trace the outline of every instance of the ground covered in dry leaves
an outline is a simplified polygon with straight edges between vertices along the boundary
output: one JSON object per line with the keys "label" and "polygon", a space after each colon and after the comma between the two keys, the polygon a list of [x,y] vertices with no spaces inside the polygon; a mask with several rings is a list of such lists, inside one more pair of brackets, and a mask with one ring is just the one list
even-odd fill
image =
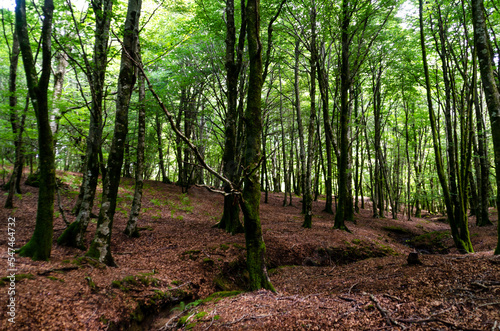
{"label": "ground covered in dry leaves", "polygon": [[[314,203],[313,229],[303,229],[299,198],[293,198],[294,206],[282,207],[282,194],[269,193],[269,203],[260,205],[270,278],[277,291],[246,292],[245,251],[243,234],[232,236],[212,227],[222,214],[223,197],[194,186],[184,195],[178,186],[146,181],[140,222],[141,238],[130,239],[123,234],[133,195],[133,180],[123,179],[120,191],[120,200],[115,219],[112,252],[119,267],[110,268],[83,257],[85,252],[53,244],[51,261],[45,262],[16,257],[16,325],[9,324],[6,312],[9,286],[6,277],[0,283],[0,330],[164,330],[178,328],[201,330],[234,329],[269,330],[327,329],[348,330],[495,330],[500,324],[500,259],[492,255],[496,240],[496,226],[477,228],[471,216],[470,229],[476,254],[458,255],[449,234],[449,225],[431,217],[393,220],[389,218],[372,219],[368,208],[356,215],[356,223],[347,223],[351,233],[332,229],[333,216],[322,212],[324,201]],[[29,240],[35,225],[37,188],[23,186],[23,196],[15,198],[15,210],[0,209],[0,250],[2,277],[7,276],[7,221],[10,216],[16,219],[16,247],[20,247]],[[73,206],[81,178],[76,173],[58,173],[63,182],[62,205],[68,221],[75,220],[69,212]],[[407,255],[415,249],[420,250],[421,265],[407,265]],[[54,241],[65,228],[61,213],[56,211]],[[88,244],[95,230],[95,218],[88,229]],[[2,194],[0,205],[4,205],[6,194]]]}

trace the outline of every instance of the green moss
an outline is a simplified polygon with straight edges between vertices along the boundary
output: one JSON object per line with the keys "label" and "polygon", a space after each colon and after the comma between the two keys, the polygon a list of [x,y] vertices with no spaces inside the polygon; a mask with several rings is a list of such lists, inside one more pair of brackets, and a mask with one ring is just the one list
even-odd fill
{"label": "green moss", "polygon": [[203,263],[207,265],[212,266],[214,265],[214,261],[212,259],[208,258],[204,258],[203,261]]}
{"label": "green moss", "polygon": [[229,246],[226,244],[221,244],[220,247],[220,249],[225,250],[229,249]]}
{"label": "green moss", "polygon": [[142,285],[145,286],[158,286],[160,281],[156,278],[151,276],[155,274],[154,270],[152,273],[141,273],[137,275],[133,275],[127,276],[120,280],[116,280],[112,281],[111,285],[113,288],[117,288],[125,292],[129,291],[131,287],[137,287]]}
{"label": "green moss", "polygon": [[216,292],[207,297],[208,298],[203,299],[203,303],[210,302],[217,302],[225,298],[235,296],[240,294],[244,292],[242,291],[219,291],[221,292]]}
{"label": "green moss", "polygon": [[182,281],[178,280],[175,280],[170,283],[173,285],[178,286],[182,284]]}
{"label": "green moss", "polygon": [[47,278],[55,281],[66,282],[64,281],[66,280],[62,279],[52,276],[47,276]]}
{"label": "green moss", "polygon": [[85,276],[85,280],[87,280],[88,284],[92,291],[96,291],[98,288],[97,286],[90,276],[86,277]]}
{"label": "green moss", "polygon": [[[15,277],[15,281],[16,283],[21,280],[24,279],[32,279],[35,277],[30,273],[28,274],[16,274]],[[11,279],[10,277],[2,277],[0,280],[0,286],[3,286],[10,283]]]}
{"label": "green moss", "polygon": [[79,257],[72,261],[70,262],[73,264],[78,266],[82,266],[86,264],[90,265],[93,267],[100,269],[105,269],[106,267],[106,265],[100,262],[96,259],[92,258],[88,256],[82,256],[84,257]]}
{"label": "green moss", "polygon": [[237,243],[234,243],[232,244],[233,246],[234,247],[241,250],[245,250],[246,248],[246,247]]}

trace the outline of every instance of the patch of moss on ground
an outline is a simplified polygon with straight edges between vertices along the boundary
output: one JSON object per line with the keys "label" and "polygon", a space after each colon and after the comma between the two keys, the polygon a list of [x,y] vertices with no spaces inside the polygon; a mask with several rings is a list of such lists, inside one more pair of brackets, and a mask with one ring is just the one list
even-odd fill
{"label": "patch of moss on ground", "polygon": [[152,272],[153,273],[141,273],[137,275],[133,275],[127,276],[120,280],[116,280],[112,281],[111,285],[113,288],[117,288],[127,293],[132,287],[145,286],[158,286],[159,282],[158,278],[151,277],[156,273]]}

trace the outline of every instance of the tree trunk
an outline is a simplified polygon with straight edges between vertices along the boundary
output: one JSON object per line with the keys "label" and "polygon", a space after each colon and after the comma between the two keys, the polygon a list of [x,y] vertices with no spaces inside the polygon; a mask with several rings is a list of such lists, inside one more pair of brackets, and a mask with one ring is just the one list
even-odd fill
{"label": "tree trunk", "polygon": [[247,265],[250,281],[249,285],[250,289],[255,290],[262,288],[275,291],[268,276],[265,260],[265,245],[263,239],[259,211],[261,192],[260,194],[259,176],[258,171],[261,155],[262,113],[261,109],[262,75],[262,45],[260,39],[260,5],[259,0],[248,0],[246,9],[247,15],[247,35],[250,64],[249,85],[247,101],[247,108],[245,112],[246,136],[244,160],[245,178],[241,204],[244,215],[245,234],[247,253]]}
{"label": "tree trunk", "polygon": [[95,258],[109,266],[116,266],[110,249],[113,220],[116,207],[116,201],[120,179],[121,170],[123,162],[124,146],[127,137],[128,127],[128,112],[130,99],[136,79],[136,73],[134,61],[138,61],[138,47],[139,19],[141,10],[142,0],[129,0],[127,13],[124,31],[120,70],[118,81],[116,104],[116,112],[114,133],[107,164],[107,174],[103,184],[103,192],[100,211],[95,236],[86,255]]}
{"label": "tree trunk", "polygon": [[[227,106],[225,122],[225,141],[223,159],[223,172],[226,177],[233,182],[237,182],[239,173],[237,158],[237,135],[238,109],[237,105],[238,95],[238,81],[242,66],[242,56],[246,24],[245,20],[246,18],[244,4],[241,11],[242,24],[240,29],[239,44],[236,51],[236,33],[234,13],[234,0],[227,0],[225,9],[226,17],[226,53],[225,64],[226,72]],[[222,218],[216,226],[232,234],[243,232],[243,227],[240,221],[239,216],[240,211],[237,197],[231,194],[224,196],[224,206]],[[226,183],[224,186],[225,193],[229,193],[231,189],[230,185]]]}
{"label": "tree trunk", "polygon": [[163,153],[162,135],[163,131],[162,128],[162,124],[160,121],[158,112],[156,112],[155,115],[155,125],[157,137],[157,145],[159,157],[159,165],[162,181],[164,183],[170,183],[170,181],[166,173],[165,167],[165,163]]}
{"label": "tree trunk", "polygon": [[349,92],[351,84],[351,80],[349,66],[349,39],[348,30],[350,22],[350,18],[348,8],[348,0],[342,0],[342,20],[341,43],[341,70],[340,74],[341,80],[341,96],[340,119],[340,151],[338,187],[339,192],[338,194],[339,198],[335,218],[334,229],[339,229],[349,231],[345,224],[346,216],[350,213],[346,210],[350,204],[352,209],[352,201],[349,201],[348,183],[349,159],[349,150],[350,142],[348,136],[349,114]]}
{"label": "tree trunk", "polygon": [[51,72],[51,42],[52,22],[54,7],[52,0],[45,0],[43,8],[43,18],[41,38],[42,60],[42,68],[40,77],[38,77],[36,66],[31,48],[26,17],[26,7],[25,0],[16,0],[16,30],[18,34],[20,48],[24,65],[29,93],[36,116],[37,121],[39,160],[40,182],[35,230],[30,240],[19,251],[20,256],[30,257],[34,260],[49,260],[52,246],[55,179],[55,164],[53,146],[53,139],[49,120],[48,97],[47,93]]}
{"label": "tree trunk", "polygon": [[[82,183],[78,199],[73,211],[77,216],[74,222],[68,226],[58,239],[58,244],[85,249],[85,235],[90,219],[94,203],[95,195],[102,159],[101,141],[102,137],[102,120],[106,69],[107,63],[107,52],[109,32],[112,13],[113,0],[103,0],[100,2],[93,2],[93,8],[96,14],[96,26],[93,62],[95,67],[91,69],[90,64],[87,68],[87,77],[92,93],[92,101],[90,111],[89,128],[87,140]],[[104,171],[102,171],[103,181],[105,176]]]}
{"label": "tree trunk", "polygon": [[144,160],[146,121],[145,89],[144,76],[139,72],[139,79],[138,83],[139,93],[138,122],[137,153],[135,180],[135,189],[133,201],[128,221],[124,233],[130,237],[139,237],[139,232],[137,228],[137,224],[141,206],[143,187]]}
{"label": "tree trunk", "polygon": [[[438,131],[436,127],[436,120],[433,108],[431,90],[429,71],[427,63],[423,23],[423,7],[422,0],[419,0],[420,33],[421,45],[426,88],[428,108],[432,134],[437,172],[443,193],[447,214],[452,225],[456,220],[457,215],[453,207],[454,205],[450,193],[445,175],[438,138]],[[458,232],[457,228],[451,225],[453,239],[458,250],[462,252],[471,252],[473,251],[471,243],[463,240]]]}
{"label": "tree trunk", "polygon": [[311,54],[310,63],[310,91],[311,105],[308,129],[307,160],[304,183],[303,207],[304,215],[304,221],[301,227],[308,228],[312,228],[312,205],[313,201],[312,192],[312,170],[314,154],[314,147],[316,119],[316,73],[317,59],[316,36],[316,7],[313,1],[310,13],[311,19],[311,39],[310,50]]}
{"label": "tree trunk", "polygon": [[[500,188],[500,122],[498,119],[500,112],[500,90],[495,79],[494,70],[493,57],[491,53],[491,45],[486,24],[485,12],[484,5],[482,0],[471,0],[472,13],[474,29],[474,37],[476,49],[483,86],[490,118],[494,151],[494,155],[496,174],[497,188]],[[498,233],[498,243],[494,253],[496,255],[500,254],[500,225],[497,223]],[[500,194],[497,194],[497,206],[500,206]]]}
{"label": "tree trunk", "polygon": [[[17,89],[16,85],[18,61],[20,52],[19,43],[17,32],[13,32],[12,49],[9,59],[10,60],[9,75],[9,112],[11,125],[15,142],[14,141],[15,149],[15,162],[13,168],[12,174],[8,183],[9,192],[5,203],[4,207],[9,209],[14,208],[13,199],[16,189],[19,185],[18,180],[18,171],[23,169],[19,169],[19,161],[22,161],[22,132],[24,128],[23,123],[20,123],[17,114],[17,97],[16,93]],[[21,194],[20,189],[16,193]],[[21,139],[18,138],[20,135]]]}
{"label": "tree trunk", "polygon": [[326,192],[326,199],[324,211],[330,214],[333,214],[332,203],[333,205],[332,171],[332,148],[333,132],[330,124],[329,107],[329,95],[328,91],[329,89],[328,76],[326,70],[326,57],[324,47],[324,43],[321,48],[321,55],[317,61],[319,89],[322,102],[322,106],[323,122],[325,129],[326,166],[325,184]]}

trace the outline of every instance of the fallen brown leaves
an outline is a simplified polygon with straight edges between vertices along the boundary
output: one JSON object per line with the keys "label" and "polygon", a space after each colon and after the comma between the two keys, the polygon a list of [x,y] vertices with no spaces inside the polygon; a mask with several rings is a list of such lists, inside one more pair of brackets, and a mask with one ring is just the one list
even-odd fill
{"label": "fallen brown leaves", "polygon": [[[369,210],[362,210],[355,224],[349,224],[352,234],[332,229],[333,216],[322,212],[323,202],[314,203],[313,229],[302,230],[299,199],[294,199],[295,207],[281,207],[282,194],[269,194],[269,204],[262,204],[261,211],[264,236],[267,247],[270,277],[278,293],[259,291],[202,303],[190,309],[186,324],[197,330],[240,329],[265,330],[374,330],[379,329],[438,330],[489,330],[500,322],[500,259],[491,256],[496,240],[494,227],[480,228],[470,226],[474,246],[479,253],[461,256],[452,249],[450,255],[420,255],[422,265],[407,266],[406,258],[411,249],[403,244],[400,237],[386,230],[389,226],[407,230],[414,234],[448,230],[448,225],[423,219],[403,220],[371,219]],[[232,236],[211,227],[218,221],[222,211],[222,197],[203,188],[192,187],[187,195],[182,195],[180,187],[153,182],[146,182],[140,225],[141,238],[131,239],[122,234],[130,206],[133,181],[123,180],[113,233],[113,253],[119,268],[105,268],[80,258],[85,252],[55,245],[50,262],[35,262],[22,257],[17,260],[18,274],[31,274],[32,278],[16,281],[16,330],[100,330],[131,327],[131,319],[142,320],[138,309],[151,316],[141,323],[139,329],[156,330],[168,324],[168,328],[177,327],[178,318],[186,314],[170,313],[170,306],[163,310],[154,306],[186,300],[179,295],[185,292],[197,298],[204,298],[226,286],[237,286],[214,281],[224,272],[233,274],[226,277],[236,281],[245,280],[238,267],[245,255],[243,234]],[[15,237],[18,245],[24,244],[33,233],[36,210],[37,188],[23,187],[25,193],[21,200],[15,200],[16,210],[0,209],[0,223],[5,224],[8,216],[15,216],[19,227]],[[61,203],[70,222],[74,219],[68,212],[73,204],[74,193],[61,191]],[[6,236],[0,236],[0,261],[7,261]],[[55,221],[54,239],[61,233],[65,225],[60,215]],[[6,309],[3,304],[0,308],[0,329],[7,329]],[[7,302],[7,288],[0,286],[0,302]],[[117,282],[133,279],[138,283],[120,287]],[[92,222],[87,235],[87,243],[92,237],[96,226]],[[452,246],[450,237],[445,244]]]}

